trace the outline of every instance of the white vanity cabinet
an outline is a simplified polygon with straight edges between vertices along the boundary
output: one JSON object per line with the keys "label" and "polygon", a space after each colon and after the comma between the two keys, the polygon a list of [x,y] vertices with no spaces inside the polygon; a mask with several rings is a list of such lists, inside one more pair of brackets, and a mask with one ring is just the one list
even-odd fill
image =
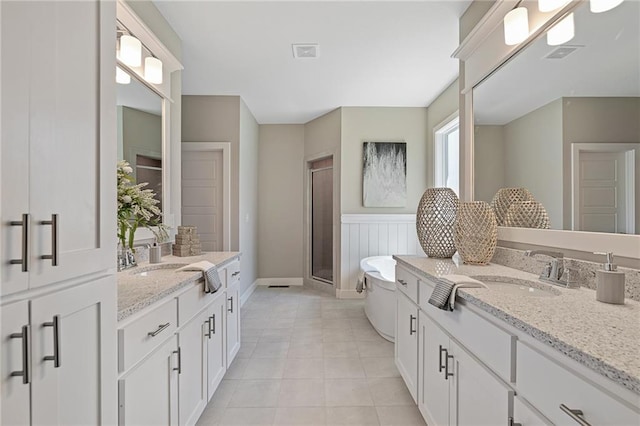
{"label": "white vanity cabinet", "polygon": [[510,416],[509,411],[514,392],[488,369],[437,325],[428,315],[420,311],[420,346],[419,409],[429,424],[438,425],[492,425],[506,424]]}
{"label": "white vanity cabinet", "polygon": [[1,86],[2,95],[1,198],[2,242],[0,249],[3,264],[0,281],[3,295],[34,289],[114,267],[116,202],[115,198],[115,81],[112,77],[115,71],[115,3],[96,1],[68,2],[18,2],[1,2],[2,59]]}

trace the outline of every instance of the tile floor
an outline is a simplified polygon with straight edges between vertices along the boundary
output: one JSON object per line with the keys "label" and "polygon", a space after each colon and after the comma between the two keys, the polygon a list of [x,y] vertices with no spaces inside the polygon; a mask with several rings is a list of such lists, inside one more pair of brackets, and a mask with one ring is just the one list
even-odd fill
{"label": "tile floor", "polygon": [[362,300],[341,300],[300,286],[283,289],[259,287],[242,308],[242,343],[240,351],[198,422],[198,426],[225,425],[426,425],[394,365],[394,345],[380,337],[365,318]]}

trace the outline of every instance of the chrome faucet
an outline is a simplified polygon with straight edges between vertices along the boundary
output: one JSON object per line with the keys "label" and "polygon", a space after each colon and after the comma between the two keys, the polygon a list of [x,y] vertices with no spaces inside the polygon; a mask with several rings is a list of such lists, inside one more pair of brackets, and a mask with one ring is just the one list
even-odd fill
{"label": "chrome faucet", "polygon": [[570,275],[571,270],[564,267],[564,254],[560,252],[541,250],[528,250],[523,253],[527,256],[544,255],[552,258],[550,261],[546,263],[544,268],[539,277],[540,280],[556,285],[569,288],[576,288],[580,285],[573,281],[572,277]]}

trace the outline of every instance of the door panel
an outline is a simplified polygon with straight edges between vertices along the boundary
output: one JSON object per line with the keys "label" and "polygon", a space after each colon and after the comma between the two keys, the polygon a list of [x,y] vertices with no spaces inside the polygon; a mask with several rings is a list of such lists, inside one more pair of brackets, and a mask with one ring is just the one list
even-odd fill
{"label": "door panel", "polygon": [[399,371],[404,380],[407,387],[414,400],[417,401],[417,391],[418,383],[417,378],[418,370],[418,318],[417,320],[418,311],[417,307],[400,291],[396,291],[397,303],[397,315],[395,351],[395,361]]}
{"label": "door panel", "polygon": [[207,373],[208,381],[207,388],[208,400],[210,400],[222,379],[226,371],[226,325],[224,321],[225,313],[225,298],[223,293],[208,309],[209,320],[211,321],[211,337],[207,343]]}
{"label": "door panel", "polygon": [[240,348],[240,332],[241,334],[240,316],[239,282],[229,287],[226,294],[227,299],[226,308],[227,309],[226,316],[227,325],[226,328],[226,358],[227,368],[229,368]]}
{"label": "door panel", "polygon": [[439,425],[449,425],[449,394],[450,380],[445,380],[444,358],[448,354],[440,349],[448,349],[449,343],[449,338],[428,316],[420,311],[421,349],[421,358],[423,362],[420,369],[420,392],[418,405],[428,424]]}
{"label": "door panel", "polygon": [[179,331],[179,342],[181,353],[181,371],[179,383],[179,413],[181,425],[194,425],[205,407],[207,402],[207,386],[206,353],[207,338],[205,334],[208,327],[206,324],[207,310],[197,315]]}

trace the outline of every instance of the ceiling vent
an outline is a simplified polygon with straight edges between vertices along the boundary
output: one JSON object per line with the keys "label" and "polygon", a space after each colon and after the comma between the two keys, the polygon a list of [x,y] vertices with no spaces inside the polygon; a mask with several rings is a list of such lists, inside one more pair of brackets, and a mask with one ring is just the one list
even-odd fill
{"label": "ceiling vent", "polygon": [[292,44],[293,54],[294,58],[298,59],[302,59],[317,58],[319,55],[319,44]]}
{"label": "ceiling vent", "polygon": [[585,46],[573,45],[574,46],[569,45],[565,45],[557,48],[543,58],[550,59],[563,59],[580,48]]}

